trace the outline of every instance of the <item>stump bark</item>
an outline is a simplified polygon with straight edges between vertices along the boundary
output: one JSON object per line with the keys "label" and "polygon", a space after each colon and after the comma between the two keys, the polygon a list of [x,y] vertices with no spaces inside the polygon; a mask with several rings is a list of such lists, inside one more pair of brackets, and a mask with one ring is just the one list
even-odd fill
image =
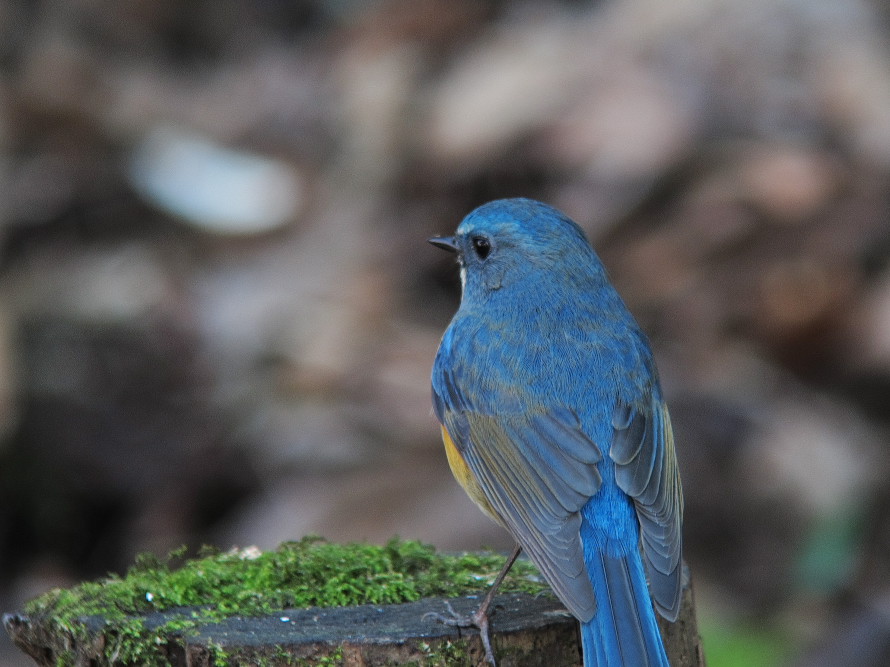
{"label": "stump bark", "polygon": [[[401,605],[295,609],[259,618],[236,617],[203,626],[187,636],[170,635],[164,648],[164,664],[177,666],[246,665],[339,665],[362,667],[405,664],[426,665],[484,665],[484,656],[477,631],[461,630],[422,618],[425,613],[446,611],[444,599],[431,598]],[[491,621],[493,645],[501,667],[567,667],[581,664],[580,637],[577,623],[553,597],[513,594],[497,596]],[[106,636],[102,617],[81,618],[87,639],[79,641],[53,624],[52,617],[32,617],[22,614],[6,614],[2,622],[15,643],[39,665],[121,665],[126,663],[107,659],[106,647],[117,638]],[[671,665],[675,667],[700,667],[705,664],[696,625],[692,590],[687,588],[678,622],[661,624]],[[464,597],[448,601],[459,614],[473,612],[480,601],[475,597]],[[142,616],[147,627],[159,627],[169,620],[170,614],[156,613]]]}

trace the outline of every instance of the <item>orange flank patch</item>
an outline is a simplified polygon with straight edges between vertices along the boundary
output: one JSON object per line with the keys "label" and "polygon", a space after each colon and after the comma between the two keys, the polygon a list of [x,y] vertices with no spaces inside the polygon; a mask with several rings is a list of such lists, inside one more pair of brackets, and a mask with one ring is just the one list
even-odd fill
{"label": "orange flank patch", "polygon": [[455,478],[468,495],[480,508],[483,512],[499,524],[501,523],[494,510],[488,501],[481,487],[445,427],[441,426],[441,430],[448,463]]}

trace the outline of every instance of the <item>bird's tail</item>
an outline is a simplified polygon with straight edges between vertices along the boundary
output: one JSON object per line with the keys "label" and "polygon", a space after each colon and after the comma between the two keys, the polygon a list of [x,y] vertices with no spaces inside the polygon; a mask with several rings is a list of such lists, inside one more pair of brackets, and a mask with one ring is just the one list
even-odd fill
{"label": "bird's tail", "polygon": [[600,552],[587,559],[586,563],[598,605],[597,611],[589,621],[581,624],[582,640],[585,667],[626,667],[669,666],[650,597],[641,559],[637,553],[631,553],[621,557],[611,557]]}

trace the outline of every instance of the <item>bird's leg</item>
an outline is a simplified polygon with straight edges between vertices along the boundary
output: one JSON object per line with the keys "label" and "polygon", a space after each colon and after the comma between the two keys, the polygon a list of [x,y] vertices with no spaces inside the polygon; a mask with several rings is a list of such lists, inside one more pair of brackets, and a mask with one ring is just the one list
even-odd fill
{"label": "bird's leg", "polygon": [[445,603],[450,614],[440,614],[433,612],[425,613],[423,619],[432,618],[444,624],[459,627],[476,627],[479,631],[485,652],[486,660],[494,667],[496,664],[491,645],[489,633],[489,610],[497,590],[521,551],[521,545],[516,545],[477,609],[474,613],[464,616],[457,614],[448,602]]}

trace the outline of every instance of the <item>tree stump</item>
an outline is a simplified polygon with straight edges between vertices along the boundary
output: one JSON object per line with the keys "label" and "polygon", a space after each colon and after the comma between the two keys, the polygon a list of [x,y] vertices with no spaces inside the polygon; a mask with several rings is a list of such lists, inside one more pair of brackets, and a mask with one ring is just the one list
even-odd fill
{"label": "tree stump", "polygon": [[[162,647],[163,659],[155,664],[199,666],[224,665],[340,665],[362,667],[405,664],[450,666],[486,664],[477,631],[456,629],[422,617],[427,612],[446,612],[445,599],[429,598],[400,605],[362,605],[346,607],[293,609],[257,618],[235,617],[194,628],[186,634],[170,633]],[[577,624],[556,599],[546,595],[510,594],[496,597],[491,623],[494,649],[501,667],[520,666],[567,667],[581,664],[580,637]],[[122,639],[107,633],[104,618],[92,616],[80,619],[84,630],[78,637],[57,627],[50,612],[44,617],[7,613],[2,621],[17,646],[41,665],[115,665],[134,664],[108,657],[107,648]],[[687,586],[677,623],[660,623],[671,663],[674,667],[699,667],[705,665],[696,625],[692,590]],[[480,601],[474,597],[462,597],[448,601],[459,614],[472,612]],[[159,627],[169,620],[170,612],[154,612],[141,616],[146,627]]]}

